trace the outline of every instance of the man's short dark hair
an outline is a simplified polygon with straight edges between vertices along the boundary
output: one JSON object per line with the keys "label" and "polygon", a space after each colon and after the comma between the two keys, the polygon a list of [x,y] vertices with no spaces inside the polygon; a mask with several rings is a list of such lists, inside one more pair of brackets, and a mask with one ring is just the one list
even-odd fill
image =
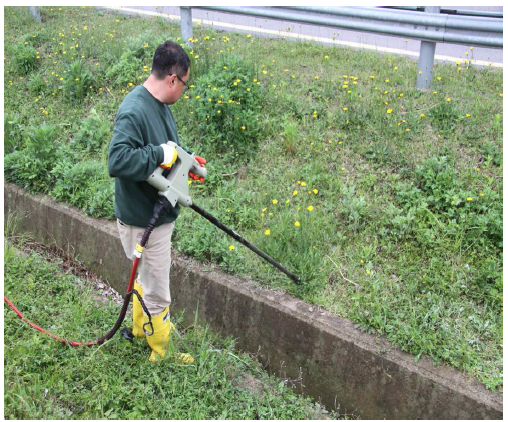
{"label": "man's short dark hair", "polygon": [[162,79],[167,75],[175,74],[182,78],[186,75],[190,65],[190,60],[184,49],[178,44],[172,41],[166,41],[157,47],[153,58],[152,69],[152,74],[158,79]]}

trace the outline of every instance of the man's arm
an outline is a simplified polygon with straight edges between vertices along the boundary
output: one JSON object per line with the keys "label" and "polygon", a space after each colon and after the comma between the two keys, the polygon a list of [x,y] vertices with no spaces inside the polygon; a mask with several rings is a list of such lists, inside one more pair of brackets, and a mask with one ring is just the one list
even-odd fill
{"label": "man's arm", "polygon": [[112,139],[109,146],[108,161],[108,171],[110,176],[115,177],[134,182],[138,182],[145,181],[153,172],[158,165],[163,162],[164,156],[164,152],[162,146],[152,145],[144,145],[140,128],[132,114],[126,113],[117,117],[113,132]]}

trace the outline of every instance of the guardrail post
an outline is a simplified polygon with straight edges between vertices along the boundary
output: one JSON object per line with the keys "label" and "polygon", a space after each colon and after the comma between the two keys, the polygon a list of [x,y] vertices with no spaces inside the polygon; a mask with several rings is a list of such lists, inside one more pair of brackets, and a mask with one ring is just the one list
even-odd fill
{"label": "guardrail post", "polygon": [[28,6],[29,8],[31,18],[35,20],[36,22],[40,23],[41,21],[40,10],[39,6]]}
{"label": "guardrail post", "polygon": [[180,11],[181,37],[189,46],[193,45],[191,41],[193,37],[192,28],[192,14],[191,7],[187,6],[180,6]]}
{"label": "guardrail post", "polygon": [[[416,86],[417,89],[426,89],[430,88],[431,84],[433,69],[436,44],[435,42],[422,41],[421,42],[420,52],[417,75]],[[441,6],[425,6],[425,13],[440,13]]]}

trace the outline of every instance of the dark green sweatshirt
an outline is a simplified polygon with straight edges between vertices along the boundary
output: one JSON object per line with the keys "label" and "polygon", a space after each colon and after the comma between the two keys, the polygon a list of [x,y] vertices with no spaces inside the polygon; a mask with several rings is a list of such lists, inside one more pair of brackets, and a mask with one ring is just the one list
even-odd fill
{"label": "dark green sweatshirt", "polygon": [[[125,224],[141,227],[146,227],[149,223],[153,210],[154,205],[158,198],[158,191],[145,181],[149,176],[164,159],[163,149],[159,146],[169,140],[179,144],[179,140],[175,121],[169,106],[159,101],[143,86],[136,86],[125,98],[118,109],[112,139],[109,146],[108,163],[108,169],[110,176],[115,177],[115,193],[114,210],[115,216]],[[157,226],[174,221],[179,213],[181,207],[177,204],[173,210],[158,221]]]}

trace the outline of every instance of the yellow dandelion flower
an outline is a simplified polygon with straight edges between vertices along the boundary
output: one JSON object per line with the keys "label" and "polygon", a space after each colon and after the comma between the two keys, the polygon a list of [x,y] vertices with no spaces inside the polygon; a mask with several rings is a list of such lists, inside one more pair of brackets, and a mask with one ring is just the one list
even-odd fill
{"label": "yellow dandelion flower", "polygon": [[267,236],[271,235],[270,234],[270,230],[268,229],[266,230],[265,230],[264,234]]}
{"label": "yellow dandelion flower", "polygon": [[391,114],[393,111],[393,109],[387,109],[386,113],[387,111],[387,114]]}
{"label": "yellow dandelion flower", "polygon": [[316,194],[318,194],[318,190],[317,189],[313,189],[313,193]]}
{"label": "yellow dandelion flower", "polygon": [[231,245],[229,246],[229,250],[234,250],[235,248],[235,246]]}
{"label": "yellow dandelion flower", "polygon": [[294,225],[297,227],[301,226],[300,225],[300,222],[299,221],[295,221]]}
{"label": "yellow dandelion flower", "polygon": [[278,203],[278,200],[277,199],[273,199],[272,201],[272,205],[273,203],[274,205]]}
{"label": "yellow dandelion flower", "polygon": [[307,209],[309,212],[312,212],[314,208],[313,206],[308,206]]}
{"label": "yellow dandelion flower", "polygon": [[467,199],[466,197],[467,201],[472,201],[472,197],[467,197]]}

